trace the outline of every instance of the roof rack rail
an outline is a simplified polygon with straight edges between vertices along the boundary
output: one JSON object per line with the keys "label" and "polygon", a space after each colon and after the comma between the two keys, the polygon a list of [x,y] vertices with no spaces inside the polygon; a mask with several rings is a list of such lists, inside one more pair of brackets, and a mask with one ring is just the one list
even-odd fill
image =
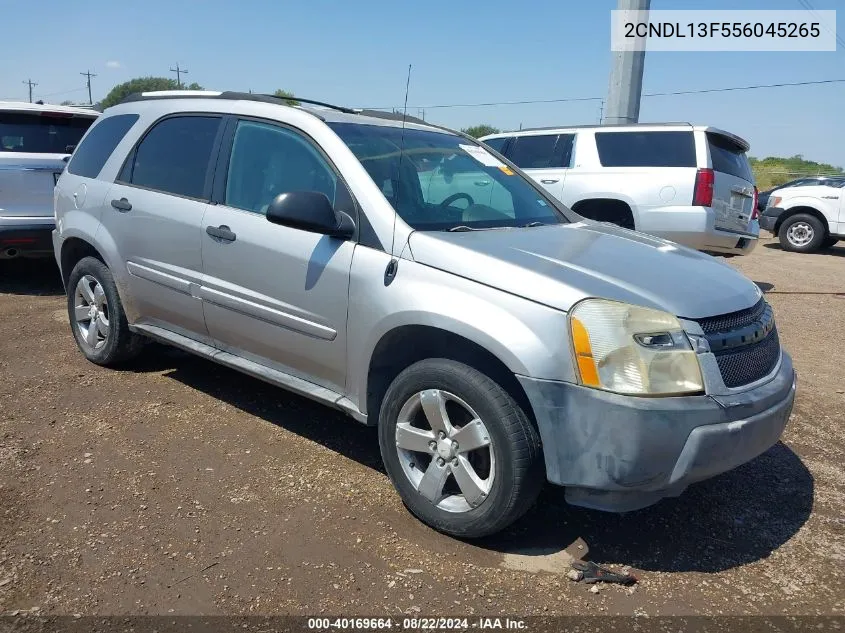
{"label": "roof rack rail", "polygon": [[245,93],[225,92],[221,94],[221,98],[226,98],[226,95],[240,95],[238,98],[254,97],[256,96],[265,97],[282,102],[289,105],[290,100],[313,105],[321,106],[349,114],[356,114],[361,112],[361,110],[332,104],[320,101],[303,98],[297,96],[283,97],[279,97],[275,95],[246,93],[245,97],[243,96]]}
{"label": "roof rack rail", "polygon": [[649,127],[672,126],[685,126],[694,127],[693,123],[680,121],[682,122],[643,122],[631,123],[609,124],[590,124],[562,125],[552,126],[523,128],[519,130],[502,131],[500,134],[510,134],[516,132],[523,132],[544,131],[562,129],[579,129],[598,128],[629,127]]}
{"label": "roof rack rail", "polygon": [[259,93],[246,93],[234,91],[184,91],[175,90],[171,91],[154,91],[133,93],[124,98],[121,103],[150,100],[197,98],[243,100],[288,105],[290,100],[324,107],[351,114],[359,113],[360,110],[349,108],[328,103],[294,96],[290,97],[279,97],[275,95]]}

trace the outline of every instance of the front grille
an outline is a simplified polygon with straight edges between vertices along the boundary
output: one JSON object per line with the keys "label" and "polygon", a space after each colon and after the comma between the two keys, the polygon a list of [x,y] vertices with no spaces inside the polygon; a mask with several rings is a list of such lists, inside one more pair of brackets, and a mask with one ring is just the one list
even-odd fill
{"label": "front grille", "polygon": [[717,362],[724,384],[730,388],[740,387],[762,379],[773,371],[780,357],[780,344],[772,310],[762,297],[753,307],[722,315],[697,320],[703,331]]}
{"label": "front grille", "polygon": [[750,308],[722,315],[697,320],[705,335],[720,332],[725,332],[745,327],[751,324],[762,316],[766,308],[767,304],[762,297],[759,302]]}
{"label": "front grille", "polygon": [[742,386],[759,380],[767,375],[775,368],[780,356],[780,347],[778,334],[775,327],[762,341],[745,347],[725,351],[715,355],[725,385],[730,388]]}

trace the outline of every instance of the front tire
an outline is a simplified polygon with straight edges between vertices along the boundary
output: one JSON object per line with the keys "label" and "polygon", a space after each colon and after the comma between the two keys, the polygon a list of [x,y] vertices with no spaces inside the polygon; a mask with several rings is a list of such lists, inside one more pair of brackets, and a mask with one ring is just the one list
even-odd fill
{"label": "front tire", "polygon": [[145,339],[129,330],[128,323],[112,274],[106,265],[96,257],[85,257],[76,264],[70,274],[67,286],[67,306],[72,332],[79,348],[88,360],[98,365],[115,366],[139,355]]}
{"label": "front tire", "polygon": [[834,247],[839,241],[839,239],[834,237],[828,237],[822,242],[821,249],[828,249]]}
{"label": "front tire", "polygon": [[786,219],[779,228],[778,237],[783,250],[804,253],[812,253],[818,251],[824,242],[826,230],[823,224],[817,217],[807,214],[796,214]]}
{"label": "front tire", "polygon": [[399,374],[387,390],[379,415],[379,438],[382,457],[389,476],[405,504],[417,518],[437,530],[457,537],[478,538],[500,531],[521,517],[534,503],[545,479],[539,436],[523,410],[504,389],[485,375],[464,364],[444,359],[428,359],[414,364]]}

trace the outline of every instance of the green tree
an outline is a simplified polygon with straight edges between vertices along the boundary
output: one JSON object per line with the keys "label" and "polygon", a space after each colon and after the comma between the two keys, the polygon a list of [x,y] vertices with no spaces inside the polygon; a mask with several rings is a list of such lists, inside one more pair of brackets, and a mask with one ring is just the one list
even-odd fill
{"label": "green tree", "polygon": [[288,105],[296,106],[301,103],[293,97],[296,96],[291,92],[281,89],[277,89],[273,94],[273,96],[285,99]]}
{"label": "green tree", "polygon": [[481,124],[461,129],[464,133],[475,138],[479,138],[486,135],[500,132],[500,130],[488,124]]}
{"label": "green tree", "polygon": [[[160,77],[143,77],[133,79],[118,85],[113,88],[102,101],[97,104],[98,109],[102,110],[117,104],[129,95],[134,93],[151,91],[172,90],[178,90],[179,87],[175,79]],[[203,90],[202,86],[196,83],[189,84],[181,89],[194,90]]]}
{"label": "green tree", "polygon": [[760,159],[749,157],[749,162],[754,173],[757,186],[761,190],[767,190],[792,180],[806,176],[829,175],[845,175],[845,171],[840,167],[829,164],[806,160],[800,155],[795,155],[791,157],[775,157],[771,156]]}

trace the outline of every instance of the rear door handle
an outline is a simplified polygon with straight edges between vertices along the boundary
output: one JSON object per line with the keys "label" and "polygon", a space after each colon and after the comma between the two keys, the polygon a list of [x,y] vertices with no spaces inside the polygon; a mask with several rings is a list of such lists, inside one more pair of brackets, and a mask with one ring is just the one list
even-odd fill
{"label": "rear door handle", "polygon": [[490,184],[490,180],[478,180],[473,183],[477,186],[485,186]]}
{"label": "rear door handle", "polygon": [[541,179],[541,183],[544,184],[554,184],[560,181],[558,180],[560,179]]}
{"label": "rear door handle", "polygon": [[123,212],[127,212],[131,210],[132,206],[126,198],[119,199],[115,199],[111,200],[111,206],[119,211]]}
{"label": "rear door handle", "polygon": [[222,225],[218,227],[208,226],[206,229],[207,234],[215,238],[228,242],[235,241],[236,237],[235,233],[231,231],[229,227],[225,225]]}

